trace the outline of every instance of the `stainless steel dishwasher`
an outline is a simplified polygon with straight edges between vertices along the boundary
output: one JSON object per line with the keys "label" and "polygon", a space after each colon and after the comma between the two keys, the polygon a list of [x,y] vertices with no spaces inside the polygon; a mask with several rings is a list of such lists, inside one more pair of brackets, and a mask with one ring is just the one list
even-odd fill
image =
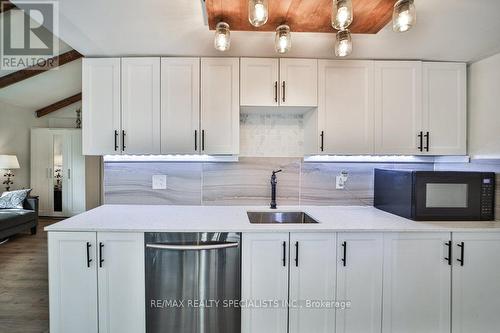
{"label": "stainless steel dishwasher", "polygon": [[241,235],[237,233],[145,233],[146,291],[146,333],[237,333],[241,331],[241,312],[237,303],[241,297],[241,252],[240,243]]}

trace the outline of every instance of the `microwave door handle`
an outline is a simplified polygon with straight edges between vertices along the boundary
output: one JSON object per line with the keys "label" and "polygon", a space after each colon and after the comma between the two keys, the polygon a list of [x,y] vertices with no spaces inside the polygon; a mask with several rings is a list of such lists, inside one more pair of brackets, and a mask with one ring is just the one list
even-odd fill
{"label": "microwave door handle", "polygon": [[180,245],[158,244],[146,244],[146,247],[149,248],[165,250],[184,251],[191,251],[210,250],[223,249],[237,247],[240,245],[236,242],[227,242],[229,243],[211,244],[205,244],[207,245],[199,244],[194,245],[192,244]]}

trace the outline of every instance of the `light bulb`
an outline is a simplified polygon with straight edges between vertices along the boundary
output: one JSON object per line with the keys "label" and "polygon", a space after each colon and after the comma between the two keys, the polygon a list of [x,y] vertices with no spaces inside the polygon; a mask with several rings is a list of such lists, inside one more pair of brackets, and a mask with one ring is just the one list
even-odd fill
{"label": "light bulb", "polygon": [[248,0],[248,17],[249,21],[253,26],[258,27],[262,26],[267,22],[268,18],[268,0]]}
{"label": "light bulb", "polygon": [[349,31],[350,30],[343,30],[338,32],[336,36],[335,49],[335,55],[341,57],[345,57],[351,54],[352,50],[352,42],[351,35]]}
{"label": "light bulb", "polygon": [[290,29],[288,25],[281,25],[277,27],[276,31],[275,42],[275,47],[277,53],[283,54],[289,51],[291,47],[291,36]]}
{"label": "light bulb", "polygon": [[416,12],[413,0],[398,0],[394,6],[393,15],[393,30],[396,32],[405,32],[409,30],[416,22]]}
{"label": "light bulb", "polygon": [[229,26],[227,23],[223,22],[219,22],[216,26],[216,30],[215,34],[214,45],[215,48],[220,51],[224,51],[229,50],[230,46],[230,33]]}
{"label": "light bulb", "polygon": [[343,30],[347,28],[351,24],[353,20],[353,9],[351,0],[332,0],[332,10],[331,21],[332,27],[338,30]]}

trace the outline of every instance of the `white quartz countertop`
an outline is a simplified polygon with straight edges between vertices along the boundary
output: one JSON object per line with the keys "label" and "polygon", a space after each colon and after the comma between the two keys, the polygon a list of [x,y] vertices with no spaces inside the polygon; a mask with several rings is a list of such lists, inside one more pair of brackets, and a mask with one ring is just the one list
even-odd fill
{"label": "white quartz countertop", "polygon": [[500,231],[500,221],[494,222],[477,221],[463,222],[429,222],[413,221],[367,206],[283,206],[274,211],[304,211],[319,222],[318,224],[251,224],[248,219],[246,211],[271,211],[268,207],[250,206],[180,206],[158,205],[104,205],[94,209],[46,227],[45,231],[79,231],[164,232],[275,232],[283,231],[310,232],[330,231],[355,232],[370,231],[397,232],[440,231],[458,231],[477,232]]}

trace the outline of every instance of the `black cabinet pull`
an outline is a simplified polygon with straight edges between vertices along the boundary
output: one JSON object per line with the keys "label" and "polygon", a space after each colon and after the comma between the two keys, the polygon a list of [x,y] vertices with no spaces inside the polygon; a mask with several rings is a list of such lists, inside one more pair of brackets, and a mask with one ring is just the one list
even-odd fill
{"label": "black cabinet pull", "polygon": [[448,265],[452,266],[452,250],[451,241],[449,241],[445,243],[445,247],[446,245],[448,248],[448,257],[443,258],[448,262]]}
{"label": "black cabinet pull", "polygon": [[114,132],[114,150],[117,151],[119,147],[118,146],[118,132],[116,129]]}
{"label": "black cabinet pull", "polygon": [[285,268],[286,266],[286,241],[283,241],[282,246],[283,252],[282,263]]}
{"label": "black cabinet pull", "polygon": [[90,263],[91,265],[92,259],[90,257],[90,253],[91,243],[89,242],[87,242],[86,245],[87,264],[87,267],[90,268]]}
{"label": "black cabinet pull", "polygon": [[126,147],[125,142],[125,138],[126,134],[125,130],[122,130],[122,151],[125,151]]}
{"label": "black cabinet pull", "polygon": [[320,149],[323,153],[324,149],[324,130],[323,132],[322,130],[320,135],[321,141]]}
{"label": "black cabinet pull", "polygon": [[285,102],[286,98],[285,97],[286,84],[284,80],[282,83],[282,102]]}
{"label": "black cabinet pull", "polygon": [[104,245],[101,241],[99,244],[99,267],[103,268],[102,267],[102,263],[104,262],[102,248],[103,250]]}
{"label": "black cabinet pull", "polygon": [[206,150],[205,149],[205,130],[202,130],[202,141],[201,139],[202,151]]}
{"label": "black cabinet pull", "polygon": [[419,143],[418,150],[422,152],[423,150],[423,133],[421,130],[419,134],[418,133]]}
{"label": "black cabinet pull", "polygon": [[460,266],[464,266],[464,242],[462,242],[456,245],[459,247],[460,247],[460,259],[457,259],[458,262],[460,262]]}
{"label": "black cabinet pull", "polygon": [[345,240],[342,244],[343,250],[343,258],[341,260],[343,264],[344,268],[346,265],[347,260],[346,262],[347,256],[346,258],[347,252],[347,244]]}
{"label": "black cabinet pull", "polygon": [[274,86],[274,93],[275,95],[274,98],[276,104],[278,101],[278,81],[275,81]]}
{"label": "black cabinet pull", "polygon": [[195,149],[193,150],[197,151],[198,147],[197,149],[197,130],[195,130],[194,133],[194,145]]}
{"label": "black cabinet pull", "polygon": [[295,257],[295,266],[298,267],[299,261],[299,243],[298,240],[295,244],[295,252],[296,250]]}
{"label": "black cabinet pull", "polygon": [[425,136],[426,140],[426,144],[425,149],[428,153],[429,150],[429,141],[430,133],[428,132],[426,132]]}

